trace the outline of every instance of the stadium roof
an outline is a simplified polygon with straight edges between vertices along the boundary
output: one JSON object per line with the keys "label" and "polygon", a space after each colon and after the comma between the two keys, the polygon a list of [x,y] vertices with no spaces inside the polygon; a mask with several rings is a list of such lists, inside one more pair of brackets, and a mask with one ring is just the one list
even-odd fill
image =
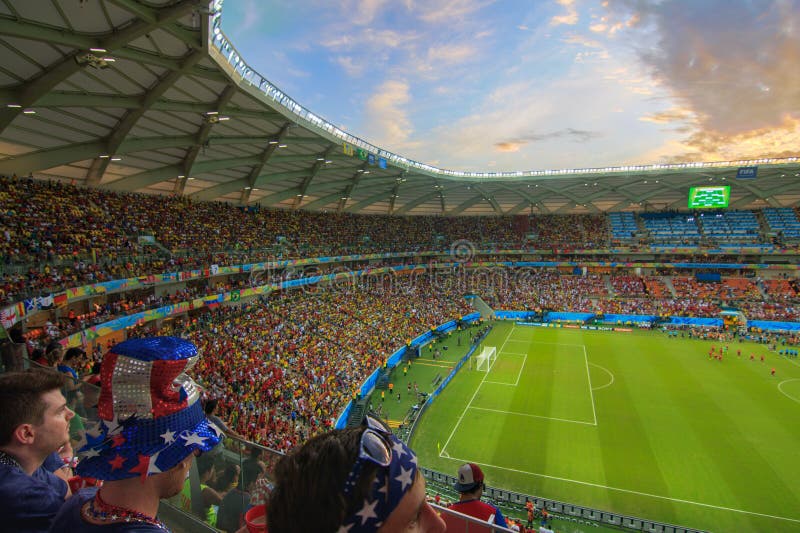
{"label": "stadium roof", "polygon": [[[589,169],[523,171],[510,173],[455,172],[429,166],[380,149],[325,122],[253,71],[218,27],[222,3],[193,0],[89,0],[63,1],[0,0],[0,40],[5,47],[0,62],[0,174],[33,175],[38,178],[65,178],[77,184],[123,191],[186,195],[194,199],[280,207],[364,213],[474,215],[546,213],[581,213],[650,208],[686,208],[689,186],[732,184],[731,207],[797,206],[800,202],[800,158]],[[757,179],[736,180],[738,167],[759,166]]]}

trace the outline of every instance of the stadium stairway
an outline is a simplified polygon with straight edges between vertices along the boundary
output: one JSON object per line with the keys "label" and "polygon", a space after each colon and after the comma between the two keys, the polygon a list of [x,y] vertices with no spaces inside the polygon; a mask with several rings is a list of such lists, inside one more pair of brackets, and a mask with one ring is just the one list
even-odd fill
{"label": "stadium stairway", "polygon": [[370,399],[369,394],[367,397],[359,398],[354,404],[348,416],[346,424],[346,428],[356,427],[360,426],[368,410]]}
{"label": "stadium stairway", "polygon": [[772,301],[772,298],[768,294],[764,285],[763,280],[757,278],[754,284],[758,290],[761,297],[763,301],[767,302],[768,301]]}
{"label": "stadium stairway", "polygon": [[661,278],[666,286],[670,292],[670,293],[673,298],[677,297],[677,293],[672,283],[672,278],[669,276],[664,276]]}
{"label": "stadium stairway", "polygon": [[475,293],[474,297],[468,300],[475,309],[480,313],[482,318],[486,319],[490,319],[494,317],[494,310],[479,296]]}
{"label": "stadium stairway", "polygon": [[605,285],[608,290],[608,294],[612,296],[616,296],[617,295],[612,284],[610,280],[611,275],[604,275],[603,278]]}

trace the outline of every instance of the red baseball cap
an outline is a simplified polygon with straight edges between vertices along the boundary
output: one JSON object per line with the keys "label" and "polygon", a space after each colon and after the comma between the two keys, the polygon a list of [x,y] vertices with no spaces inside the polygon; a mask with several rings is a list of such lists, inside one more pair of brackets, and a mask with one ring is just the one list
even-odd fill
{"label": "red baseball cap", "polygon": [[475,489],[478,485],[482,484],[484,480],[484,474],[478,465],[474,463],[465,463],[458,469],[458,481],[454,485],[455,489],[460,492],[470,492]]}

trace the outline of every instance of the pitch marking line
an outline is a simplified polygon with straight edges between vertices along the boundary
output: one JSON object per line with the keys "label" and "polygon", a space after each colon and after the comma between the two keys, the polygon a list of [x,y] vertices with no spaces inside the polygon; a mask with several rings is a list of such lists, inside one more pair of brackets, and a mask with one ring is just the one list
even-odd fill
{"label": "pitch marking line", "polygon": [[497,355],[506,355],[523,356],[527,357],[527,353],[523,353],[507,352],[502,352]]}
{"label": "pitch marking line", "polygon": [[521,365],[518,374],[514,383],[514,386],[518,386],[520,379],[522,373],[524,368],[527,361],[527,354],[525,354]]}
{"label": "pitch marking line", "polygon": [[493,409],[472,406],[470,409],[500,413],[503,414],[520,416],[534,418],[559,421],[592,426],[597,426],[596,421],[595,423],[584,421],[537,415]]}
{"label": "pitch marking line", "polygon": [[600,390],[606,388],[610,386],[614,383],[615,379],[615,378],[614,374],[604,367],[601,366],[594,363],[589,363],[590,365],[598,368],[606,372],[611,378],[610,382],[602,386],[594,388],[594,390]]}
{"label": "pitch marking line", "polygon": [[544,341],[530,340],[532,341],[528,341],[532,344],[545,344],[563,346],[568,346],[585,348],[584,344],[563,343],[557,342]]}
{"label": "pitch marking line", "polygon": [[594,421],[594,425],[597,426],[597,419],[594,398],[593,393],[593,389],[591,383],[591,378],[589,369],[588,356],[585,346],[583,346],[583,351],[585,359],[587,375],[589,387],[593,413]]}
{"label": "pitch marking line", "polygon": [[[460,415],[444,446],[439,454],[440,458],[445,451],[457,429],[460,425],[466,413],[483,384],[485,382],[489,372],[487,371],[480,382],[465,408]],[[503,349],[514,330],[514,325],[513,325],[502,345],[499,350],[501,353]],[[490,366],[489,370],[491,370]]]}
{"label": "pitch marking line", "polygon": [[800,379],[796,378],[791,379],[785,380],[778,384],[778,389],[783,395],[792,400],[798,403],[800,403],[800,399],[798,399],[794,397],[782,390],[782,386],[787,383],[796,381],[800,381]]}
{"label": "pitch marking line", "polygon": [[738,509],[671,497],[615,487],[589,482],[530,472],[527,471],[478,462],[473,459],[468,460],[450,457],[449,458],[460,463],[473,462],[483,466],[559,481],[609,490],[674,502],[681,503],[714,509],[774,519],[796,523],[800,523],[800,519],[791,518]]}

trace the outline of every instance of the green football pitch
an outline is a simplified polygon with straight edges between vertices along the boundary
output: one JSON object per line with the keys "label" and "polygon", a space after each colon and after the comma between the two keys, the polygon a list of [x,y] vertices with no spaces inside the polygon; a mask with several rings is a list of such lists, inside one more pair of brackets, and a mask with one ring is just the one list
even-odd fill
{"label": "green football pitch", "polygon": [[[710,531],[800,531],[800,362],[768,351],[766,345],[732,343],[721,361],[707,357],[712,345],[720,350],[719,342],[668,337],[657,331],[610,332],[522,326],[499,322],[481,345],[497,347],[497,359],[487,373],[464,366],[420,419],[411,444],[426,467],[453,475],[461,463],[472,460],[484,467],[488,485],[604,510]],[[443,358],[431,362],[429,350],[412,365],[417,372],[429,365],[446,365],[456,350],[445,352]]]}

